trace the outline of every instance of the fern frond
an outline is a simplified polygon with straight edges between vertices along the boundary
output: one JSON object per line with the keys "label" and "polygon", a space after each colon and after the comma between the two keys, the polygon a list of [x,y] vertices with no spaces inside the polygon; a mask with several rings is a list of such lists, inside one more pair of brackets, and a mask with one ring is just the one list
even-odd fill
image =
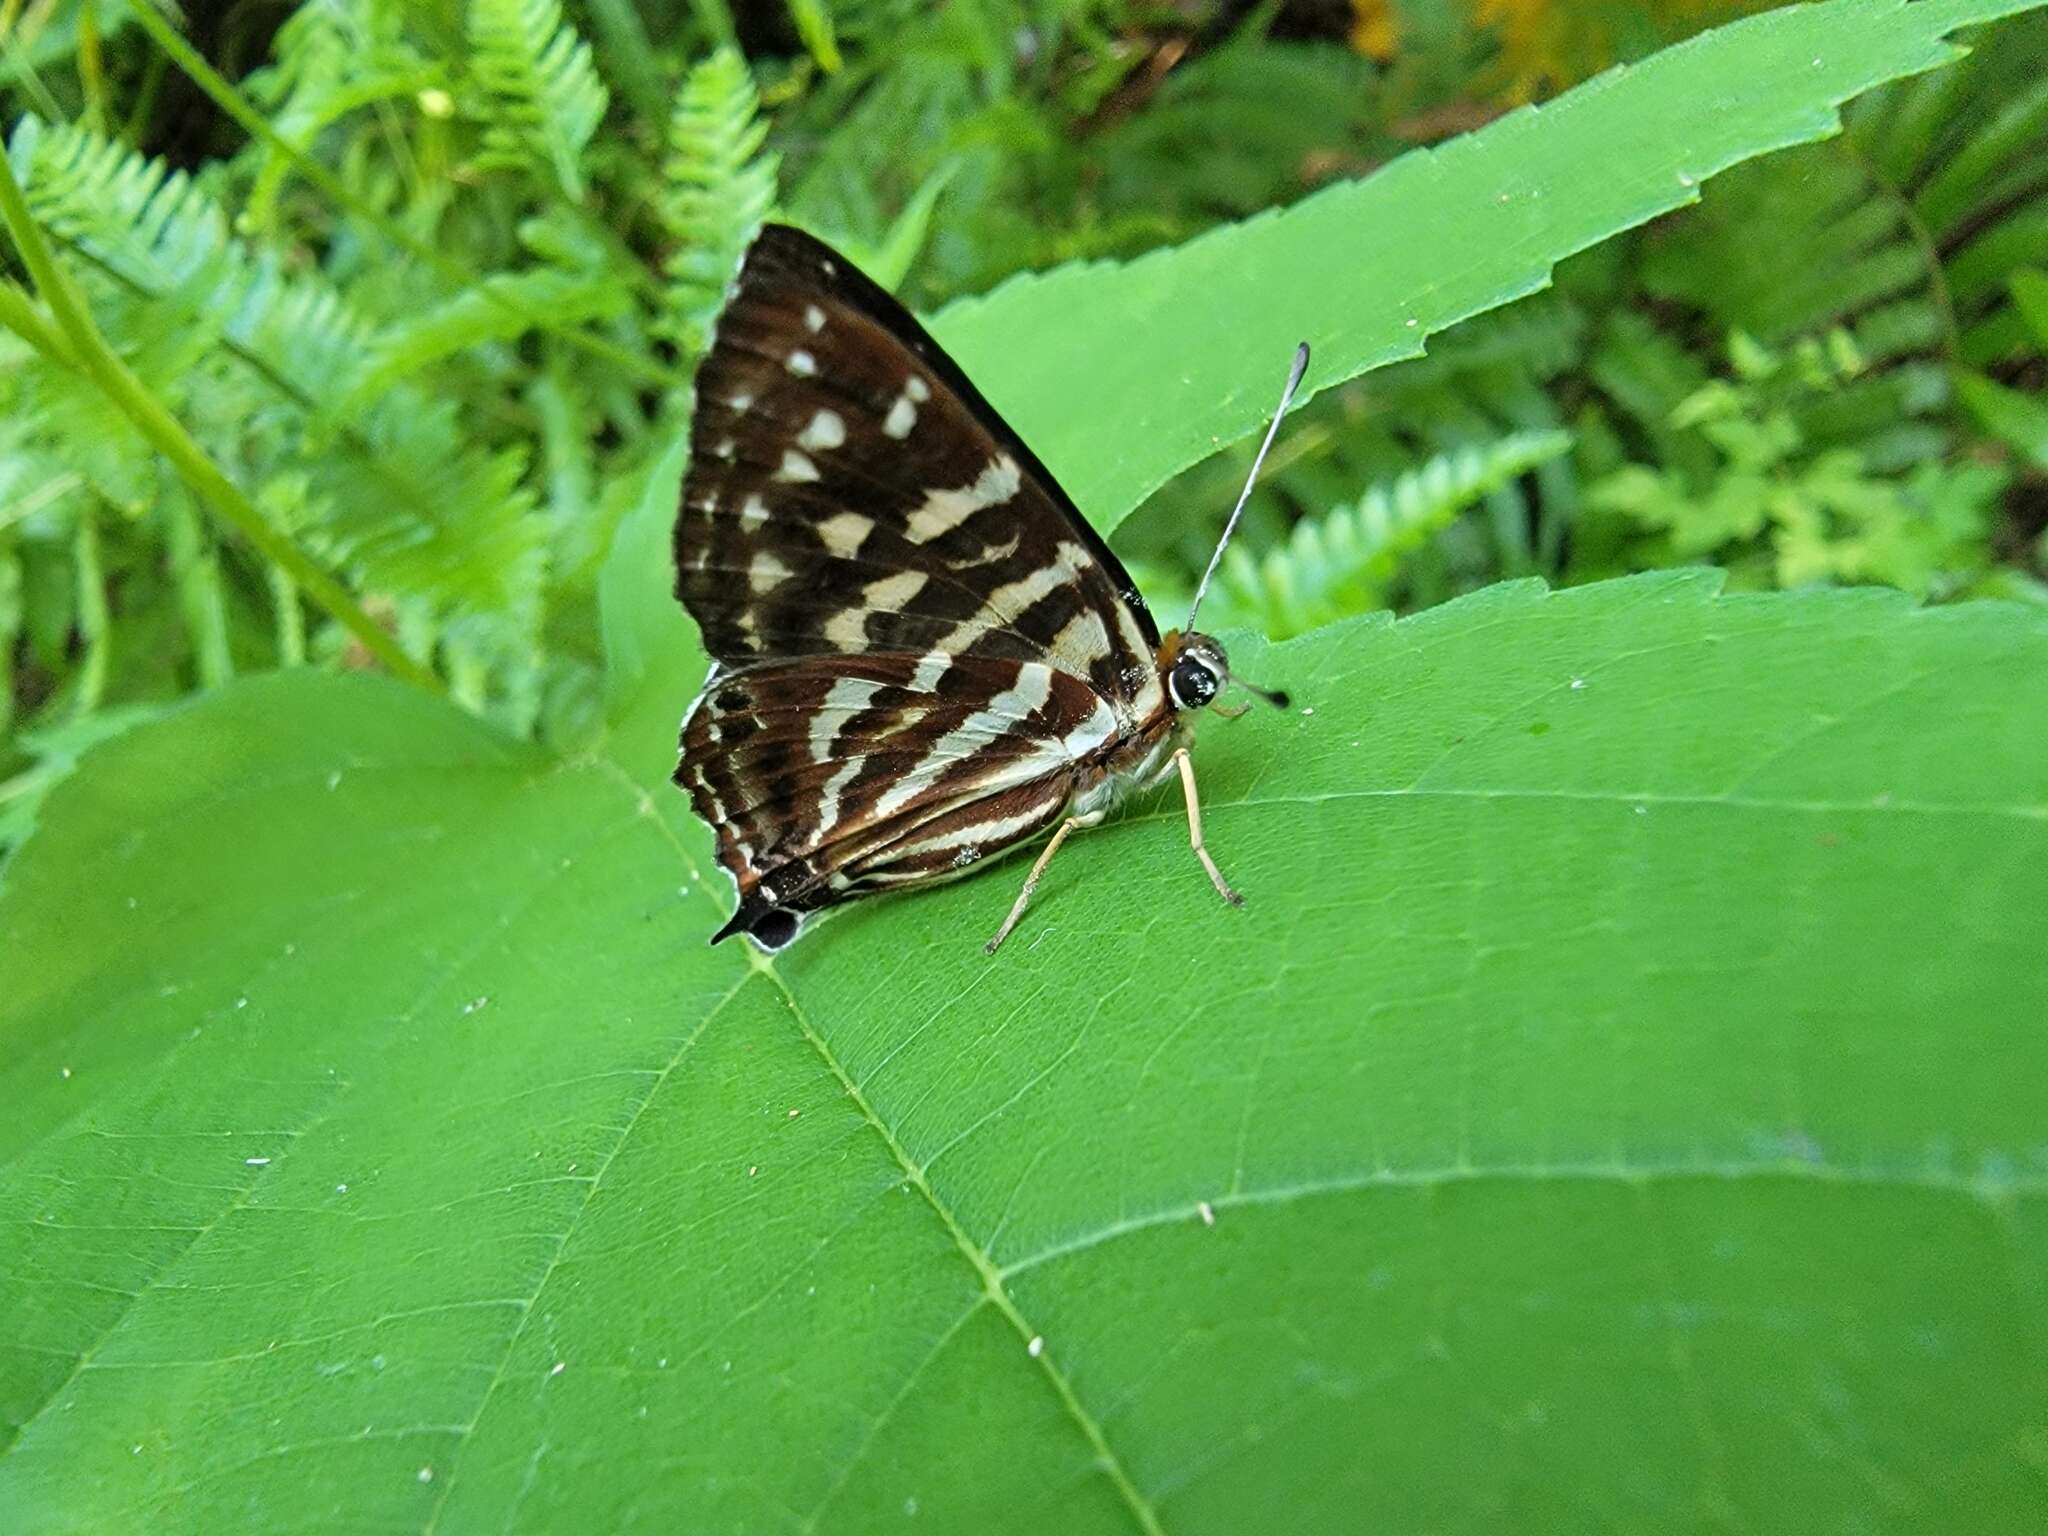
{"label": "fern frond", "polygon": [[[271,127],[287,144],[306,149],[320,132],[360,108],[447,87],[447,72],[441,62],[425,58],[404,35],[402,9],[388,5],[304,4],[279,27],[271,47],[276,63],[247,75],[242,84],[251,99],[269,109]],[[249,148],[260,167],[242,210],[240,229],[271,229],[276,216],[277,197],[293,169],[292,157],[277,145],[258,143]]]}
{"label": "fern frond", "polygon": [[1381,608],[1404,558],[1479,499],[1571,447],[1569,432],[1516,433],[1491,443],[1439,455],[1388,484],[1374,486],[1360,501],[1296,523],[1286,543],[1256,560],[1239,546],[1228,551],[1220,573],[1218,621],[1257,623],[1272,639],[1286,638],[1343,616]]}
{"label": "fern frond", "polygon": [[611,273],[574,273],[542,268],[524,272],[491,274],[478,285],[418,315],[385,328],[372,344],[354,388],[354,401],[373,400],[396,383],[472,346],[515,339],[533,329],[534,317],[544,314],[556,321],[581,321],[618,315],[630,304],[630,296]]}
{"label": "fern frond", "polygon": [[2038,148],[2048,137],[2048,78],[1999,106],[1946,161],[1929,174],[1914,196],[1915,211],[1932,231],[1949,231],[1968,215],[1987,183],[2012,162]]}
{"label": "fern frond", "polygon": [[[293,529],[331,559],[356,573],[363,588],[428,601],[430,614],[507,612],[533,623],[544,569],[544,530],[524,481],[526,461],[522,451],[479,448],[464,432],[453,404],[402,384],[381,398],[363,429],[374,474],[353,454],[335,451],[312,454],[301,467],[305,495]],[[421,518],[421,506],[433,508],[431,519]]]}
{"label": "fern frond", "polygon": [[16,126],[6,149],[36,218],[50,233],[128,281],[166,301],[197,310],[212,309],[222,287],[231,283],[228,223],[223,211],[184,174],[96,133],[68,125],[52,125],[25,115]]}
{"label": "fern frond", "polygon": [[[43,226],[152,306],[173,311],[194,329],[187,342],[226,341],[304,402],[328,397],[350,386],[372,327],[327,285],[310,278],[286,278],[274,256],[254,261],[229,233],[227,214],[187,176],[88,130],[24,118],[8,149],[32,210]],[[111,333],[132,340],[137,332],[121,326]]]}
{"label": "fern frond", "polygon": [[676,245],[666,264],[669,287],[668,328],[687,352],[700,351],[750,233],[766,218],[777,196],[778,156],[761,152],[768,125],[759,115],[759,95],[743,57],[733,48],[721,48],[689,71],[676,98],[670,122],[661,218]]}
{"label": "fern frond", "polygon": [[473,76],[482,96],[478,105],[485,124],[483,146],[475,162],[480,168],[547,166],[571,200],[582,198],[581,155],[609,104],[609,94],[597,75],[589,46],[563,17],[558,0],[470,0],[469,21]]}
{"label": "fern frond", "polygon": [[1376,72],[1369,60],[1340,45],[1269,42],[1250,27],[1229,43],[1199,54],[1167,75],[1145,111],[1112,123],[1090,154],[1103,179],[1096,195],[1105,208],[1162,208],[1176,227],[1199,228],[1220,213],[1245,215],[1275,200],[1274,166],[1301,166],[1370,123],[1378,97]]}
{"label": "fern frond", "polygon": [[[362,384],[381,343],[377,328],[318,276],[285,277],[274,254],[255,259],[228,232],[224,212],[183,175],[83,130],[23,121],[10,148],[37,217],[118,281],[102,298],[103,322],[135,370],[172,404],[185,406],[202,438],[263,488],[266,502],[292,509],[286,525],[370,590],[413,601],[432,617],[499,610],[534,616],[544,564],[545,530],[522,489],[523,457],[476,447],[451,406],[406,383],[374,393]],[[111,503],[139,513],[159,496],[155,462],[94,388],[48,366],[29,369],[23,408],[38,413],[44,432]],[[252,408],[227,371],[247,365],[273,386],[262,410]],[[302,493],[282,493],[277,481],[303,480]]]}

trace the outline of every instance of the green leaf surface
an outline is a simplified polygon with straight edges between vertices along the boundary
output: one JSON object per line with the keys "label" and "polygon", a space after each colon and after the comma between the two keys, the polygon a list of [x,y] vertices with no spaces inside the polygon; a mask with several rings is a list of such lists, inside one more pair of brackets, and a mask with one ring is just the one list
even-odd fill
{"label": "green leaf surface", "polygon": [[1296,342],[1316,348],[1303,396],[1388,362],[1420,355],[1427,338],[1463,319],[1544,287],[1559,259],[1696,199],[1701,181],[1751,156],[1838,132],[1840,102],[1883,81],[1936,66],[1957,54],[1944,39],[1958,27],[2033,8],[2040,0],[1836,0],[1769,11],[1600,76],[1544,107],[1527,107],[1433,149],[1412,151],[1365,180],[1329,187],[1284,211],[1251,219],[1126,264],[1078,264],[1011,281],[986,297],[953,304],[934,321],[939,338],[1105,532],[1176,473],[1262,426]]}
{"label": "green leaf surface", "polygon": [[[1706,575],[1646,578],[1561,594],[1507,586],[1403,623],[1353,621],[1277,647],[1233,636],[1234,659],[1299,705],[1205,728],[1199,755],[1209,842],[1250,905],[1214,901],[1170,794],[1069,845],[1009,948],[981,955],[1021,869],[847,910],[775,963],[703,943],[731,899],[664,768],[700,660],[667,594],[666,536],[680,454],[655,468],[601,578],[611,688],[605,751],[566,763],[510,743],[443,703],[367,677],[249,679],[93,752],[0,878],[0,1531],[1111,1531],[1641,1529],[2034,1531],[2048,1514],[2047,1139],[2048,692],[2048,616],[1993,604],[1920,612],[1892,593],[1722,598]],[[1319,338],[1328,381],[1407,347],[1389,296],[1415,292],[1419,333],[1539,279],[1551,258],[1684,192],[1632,179],[1673,144],[1721,159],[1827,130],[1839,94],[1939,59],[1942,31],[2008,6],[1923,2],[1790,10],[1689,46],[1697,74],[1654,62],[1364,185],[1146,263],[1037,278],[948,317],[966,362],[1104,520],[1261,409],[1270,381],[1240,377],[1250,337]],[[1550,195],[1577,114],[1630,92],[1561,226],[1432,219],[1486,193],[1475,164]],[[1829,18],[1824,64],[1789,73],[1813,16]]]}
{"label": "green leaf surface", "polygon": [[1986,431],[2007,444],[2027,462],[2040,469],[2048,469],[2048,406],[2038,396],[2015,390],[1981,374],[1966,370],[1957,372],[1954,382],[1957,395]]}
{"label": "green leaf surface", "polygon": [[5,992],[0,1381],[0,1529],[830,1530],[1241,1531],[1286,1508],[1291,1529],[1649,1528],[2038,1530],[2048,1170],[2048,975],[2038,963],[2048,902],[2048,618],[1994,604],[1915,612],[1894,594],[1719,598],[1709,577],[1659,576],[1554,595],[1510,586],[1400,624],[1354,622],[1241,658],[1303,706],[1209,728],[1200,750],[1209,839],[1250,905],[1214,903],[1170,797],[1069,846],[1012,946],[981,955],[1019,871],[848,910],[773,965],[702,944],[729,899],[677,797],[601,761],[550,763],[411,690],[358,678],[271,677],[120,738],[57,791],[0,896]]}
{"label": "green leaf surface", "polygon": [[2032,268],[2021,268],[2011,275],[2009,286],[2017,308],[2036,344],[2042,351],[2048,351],[2048,271]]}

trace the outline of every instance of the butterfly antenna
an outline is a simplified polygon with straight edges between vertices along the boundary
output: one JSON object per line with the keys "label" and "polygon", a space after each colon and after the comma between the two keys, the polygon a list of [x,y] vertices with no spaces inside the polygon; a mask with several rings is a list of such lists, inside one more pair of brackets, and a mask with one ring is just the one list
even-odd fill
{"label": "butterfly antenna", "polygon": [[1252,490],[1263,462],[1274,441],[1280,423],[1300,384],[1310,357],[1310,349],[1305,341],[1297,347],[1283,393],[1242,491],[1232,511],[1190,606],[1186,628],[1192,629],[1194,617]]}

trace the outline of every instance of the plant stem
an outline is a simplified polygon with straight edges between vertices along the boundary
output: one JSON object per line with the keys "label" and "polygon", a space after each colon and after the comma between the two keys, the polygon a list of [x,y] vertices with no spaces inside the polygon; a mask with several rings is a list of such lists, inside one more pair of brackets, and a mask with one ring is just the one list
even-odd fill
{"label": "plant stem", "polygon": [[305,663],[305,628],[296,585],[289,574],[273,563],[266,568],[275,612],[275,632],[279,667],[295,667]]}
{"label": "plant stem", "polygon": [[14,650],[24,622],[23,571],[14,536],[0,527],[0,738],[6,737],[13,729],[15,706]]}
{"label": "plant stem", "polygon": [[313,601],[330,614],[394,675],[438,692],[441,684],[358,606],[352,595],[287,537],[277,532],[146,385],[115,355],[99,333],[75,284],[54,262],[5,154],[0,152],[0,214],[61,336],[36,312],[18,288],[0,288],[0,321],[11,324],[31,343],[75,367],[93,381],[212,512],[250,542],[264,556],[286,570]]}
{"label": "plant stem", "polygon": [[84,367],[67,337],[43,316],[27,293],[12,281],[0,281],[0,325],[16,333],[54,362],[75,372],[84,373]]}
{"label": "plant stem", "polygon": [[84,657],[77,673],[78,691],[73,701],[73,715],[81,717],[92,713],[102,701],[110,665],[110,619],[99,543],[97,498],[89,496],[81,499],[73,544],[77,597],[77,627],[84,644]]}
{"label": "plant stem", "polygon": [[206,542],[199,518],[183,496],[167,496],[162,507],[168,523],[170,563],[192,649],[199,686],[204,691],[224,686],[232,677],[225,610],[218,561]]}

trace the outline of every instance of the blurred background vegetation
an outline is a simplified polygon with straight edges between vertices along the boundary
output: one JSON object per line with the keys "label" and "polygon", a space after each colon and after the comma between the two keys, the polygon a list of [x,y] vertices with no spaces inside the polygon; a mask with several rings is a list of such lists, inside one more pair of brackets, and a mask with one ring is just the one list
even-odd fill
{"label": "blurred background vegetation", "polygon": [[[748,229],[771,213],[821,233],[921,310],[1054,262],[1129,257],[1354,176],[1759,5],[1719,0],[951,0],[305,0],[257,0],[148,13],[126,0],[0,0],[0,126],[29,205],[119,356],[270,520],[317,556],[466,705],[516,732],[571,749],[597,727],[601,660],[593,586],[616,525],[684,426],[690,373]],[[2004,22],[1962,64],[1859,99],[1841,136],[1752,163],[1710,183],[1700,204],[1568,262],[1554,288],[1435,338],[1428,354],[1327,392],[1294,418],[1229,560],[1213,620],[1287,635],[1351,612],[1422,607],[1503,577],[1574,583],[1637,569],[1714,562],[1741,588],[1886,582],[1927,598],[2048,598],[2048,17]],[[99,388],[61,358],[0,331],[0,849],[21,837],[41,791],[95,740],[241,674],[283,666],[373,664],[285,571],[219,525]],[[1238,449],[1186,474],[1121,526],[1114,540],[1170,623],[1207,554],[1249,455]]]}

